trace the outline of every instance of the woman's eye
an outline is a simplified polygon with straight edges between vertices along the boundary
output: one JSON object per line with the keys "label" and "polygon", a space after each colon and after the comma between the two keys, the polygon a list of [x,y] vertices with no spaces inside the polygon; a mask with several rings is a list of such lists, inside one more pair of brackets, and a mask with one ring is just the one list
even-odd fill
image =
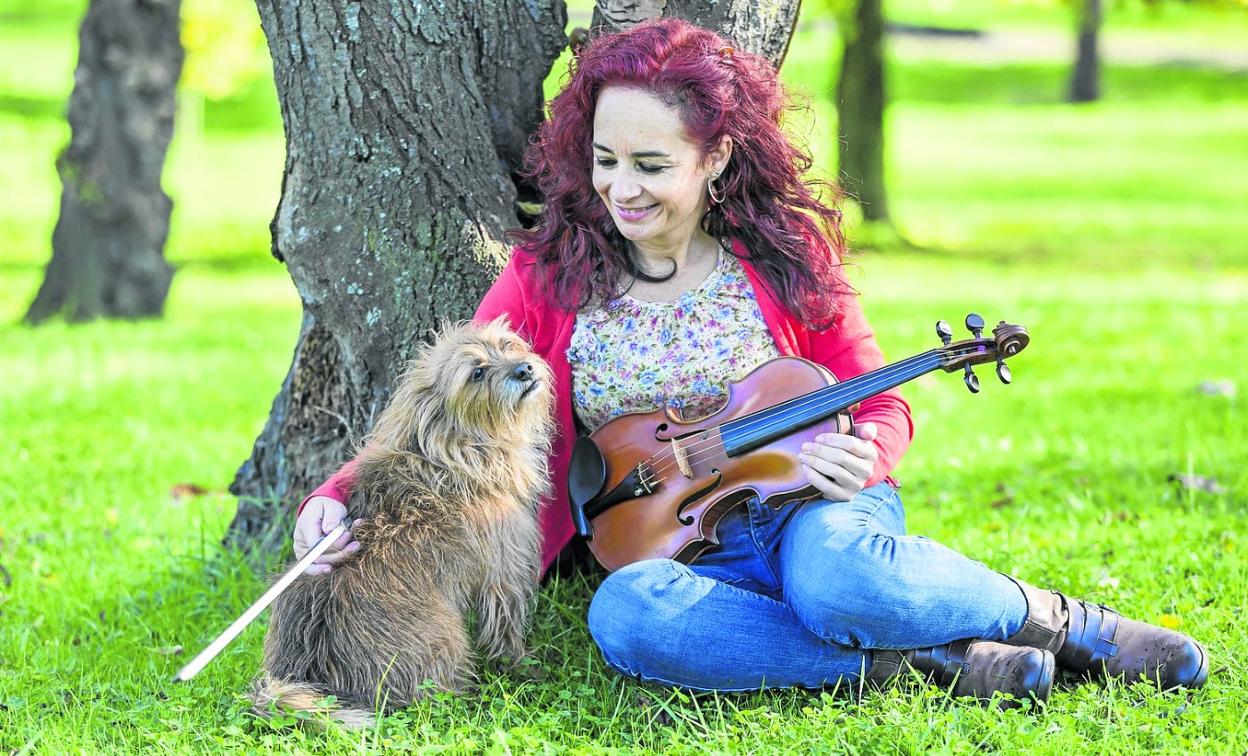
{"label": "woman's eye", "polygon": [[615,166],[616,160],[606,159],[597,159],[596,164],[601,167],[607,168]]}
{"label": "woman's eye", "polygon": [[485,374],[485,367],[476,367],[473,371],[471,377],[471,381],[476,382],[482,380]]}
{"label": "woman's eye", "polygon": [[649,174],[657,174],[665,170],[665,166],[657,166],[653,165],[639,164],[639,169],[643,172]]}

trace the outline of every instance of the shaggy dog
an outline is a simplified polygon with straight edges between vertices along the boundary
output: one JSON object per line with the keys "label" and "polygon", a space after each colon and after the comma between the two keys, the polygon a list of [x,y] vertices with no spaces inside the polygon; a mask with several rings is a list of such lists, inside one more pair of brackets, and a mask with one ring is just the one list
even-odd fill
{"label": "shaggy dog", "polygon": [[274,602],[265,646],[264,669],[251,694],[258,712],[265,715],[274,702],[280,709],[326,711],[322,700],[332,694],[331,716],[350,727],[372,723],[372,711],[399,708],[427,692],[426,679],[443,690],[460,691],[473,680],[474,656],[468,617],[475,613],[475,639],[486,656],[519,659],[525,655],[524,631],[540,568],[537,506],[549,487],[547,460],[553,430],[551,372],[500,319],[484,326],[465,324],[450,327],[408,365],[391,399],[363,444],[347,514],[361,521],[353,532],[360,551],[326,575],[304,575]]}

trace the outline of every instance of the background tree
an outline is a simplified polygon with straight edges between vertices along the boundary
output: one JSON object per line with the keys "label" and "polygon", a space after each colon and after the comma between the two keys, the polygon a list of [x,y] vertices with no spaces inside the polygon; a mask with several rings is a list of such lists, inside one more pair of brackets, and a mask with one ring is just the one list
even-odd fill
{"label": "background tree", "polygon": [[1098,40],[1102,17],[1101,0],[1079,0],[1077,7],[1078,17],[1078,25],[1076,45],[1076,58],[1069,84],[1067,98],[1069,102],[1090,102],[1099,99],[1099,72],[1100,68]]}
{"label": "background tree", "polygon": [[717,32],[752,53],[765,55],[777,68],[781,66],[794,30],[800,6],[800,0],[773,0],[764,4],[758,0],[747,3],[730,3],[711,0],[595,0],[592,27],[609,31],[622,30],[649,18],[670,17],[681,18]]}
{"label": "background tree", "polygon": [[887,222],[889,218],[884,172],[884,112],[886,102],[884,56],[885,33],[881,0],[857,0],[842,6],[838,15],[843,51],[840,73],[837,81],[836,100],[839,163],[838,180],[843,189],[858,200],[864,220]]}
{"label": "background tree", "polygon": [[91,0],[80,29],[79,57],[68,112],[72,140],[56,161],[63,188],[59,217],[53,233],[53,253],[40,288],[27,313],[26,322],[37,323],[60,313],[76,321],[100,317],[136,317],[160,314],[173,275],[163,255],[172,203],[161,187],[161,174],[174,123],[176,85],[184,58],[178,30],[179,0]]}
{"label": "background tree", "polygon": [[[467,318],[507,257],[502,232],[517,224],[515,172],[527,137],[542,117],[542,81],[565,44],[566,11],[562,1],[449,0],[436,4],[337,2],[333,0],[257,0],[270,49],[287,139],[287,158],[281,199],[272,223],[273,255],[286,263],[304,304],[303,323],[291,366],[264,429],[230,489],[241,501],[227,540],[268,550],[286,545],[294,501],[350,455],[350,442],[368,430],[403,362],[413,354],[424,334],[444,318]],[[767,40],[782,57],[796,12],[796,0],[787,0],[789,24],[783,41],[754,31],[765,26],[762,12],[740,12],[737,39]]]}
{"label": "background tree", "polygon": [[439,3],[258,0],[261,22],[271,50],[278,97],[285,126],[287,156],[280,201],[271,225],[273,255],[286,263],[304,305],[304,318],[291,366],[251,455],[238,472],[230,490],[242,498],[228,539],[274,549],[287,542],[291,503],[350,455],[350,443],[368,430],[403,362],[412,356],[425,333],[441,320],[467,317],[506,258],[503,231],[516,224],[513,170],[519,164],[525,138],[541,117],[543,79],[564,45],[565,6],[557,1],[451,0]]}

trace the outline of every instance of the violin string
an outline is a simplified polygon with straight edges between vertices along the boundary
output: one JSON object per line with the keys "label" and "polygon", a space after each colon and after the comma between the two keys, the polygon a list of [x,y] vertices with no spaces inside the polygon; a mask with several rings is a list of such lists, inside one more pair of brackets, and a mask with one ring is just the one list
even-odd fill
{"label": "violin string", "polygon": [[[756,414],[782,409],[780,413],[748,422],[740,427],[750,435],[759,429],[752,427],[761,423],[763,432],[787,425],[795,416],[799,416],[812,409],[816,411],[839,401],[834,396],[812,397],[832,386],[850,386],[852,378],[850,382],[835,384],[786,401],[760,411]],[[931,353],[926,353],[883,368],[870,375],[871,379],[853,387],[872,391],[918,364],[920,358],[927,357]],[[714,452],[719,446],[715,441],[707,439],[683,448],[690,464],[703,461],[709,457],[698,455],[704,451]],[[666,474],[674,464],[678,465],[673,451],[668,446],[662,454],[655,455],[645,461],[662,461],[663,465],[655,469],[656,476]],[[722,440],[722,425],[715,428]]]}
{"label": "violin string", "polygon": [[[638,471],[642,481],[647,487],[655,484],[664,482],[666,479],[666,471],[671,469],[669,464],[660,470],[649,471],[644,462],[638,466]],[[720,429],[717,427],[710,432],[720,436]],[[645,478],[647,474],[654,476],[650,481]]]}
{"label": "violin string", "polygon": [[[824,389],[816,390],[751,414],[759,414],[782,408],[786,410],[776,416],[748,422],[744,428],[763,423],[763,432],[789,423],[794,411],[800,415],[812,406],[825,405],[839,401],[826,394],[824,398],[817,398],[812,395],[821,393]],[[858,387],[873,391],[889,381],[898,374],[918,365],[926,358],[948,351],[948,347],[934,349],[879,369]],[[673,465],[680,466],[669,446],[663,453],[654,455],[638,465],[644,483],[648,486],[664,482]],[[722,424],[712,429],[719,439],[704,439],[683,449],[687,453],[686,462],[691,465],[705,461],[722,445]],[[647,481],[642,466],[653,461],[666,461],[663,465],[654,469],[650,474],[655,477]],[[842,384],[830,384],[830,386],[852,384],[855,378]],[[952,356],[964,356],[973,352],[966,352]],[[710,453],[699,458],[702,450]],[[913,376],[918,376],[930,371],[930,369]],[[951,355],[945,354],[942,359],[946,359]]]}
{"label": "violin string", "polygon": [[[824,388],[786,401],[760,411],[754,414],[769,413],[766,417],[746,422],[739,429],[748,436],[785,426],[795,418],[812,410],[817,411],[838,401],[833,395],[813,396],[827,390]],[[870,379],[852,387],[873,391],[889,382],[895,377],[917,366],[922,360],[935,354],[938,350],[929,351],[878,370],[870,375]],[[690,464],[703,461],[710,456],[699,456],[703,451],[714,452],[719,445],[716,440],[705,439],[683,448]],[[662,462],[654,471],[655,476],[665,475],[674,464],[678,466],[674,452],[669,448],[645,461]],[[828,386],[850,386],[854,379],[847,382]],[[722,425],[715,428],[722,442]],[[770,414],[777,409],[782,410],[775,414]]]}

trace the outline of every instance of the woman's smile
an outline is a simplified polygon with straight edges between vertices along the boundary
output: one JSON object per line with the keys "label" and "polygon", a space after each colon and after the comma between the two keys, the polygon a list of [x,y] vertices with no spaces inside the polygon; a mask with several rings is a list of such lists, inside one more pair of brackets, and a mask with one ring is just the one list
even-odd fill
{"label": "woman's smile", "polygon": [[655,204],[632,207],[623,207],[619,205],[615,205],[616,212],[620,219],[628,222],[635,223],[641,221],[649,215],[650,211],[658,207],[657,203]]}

